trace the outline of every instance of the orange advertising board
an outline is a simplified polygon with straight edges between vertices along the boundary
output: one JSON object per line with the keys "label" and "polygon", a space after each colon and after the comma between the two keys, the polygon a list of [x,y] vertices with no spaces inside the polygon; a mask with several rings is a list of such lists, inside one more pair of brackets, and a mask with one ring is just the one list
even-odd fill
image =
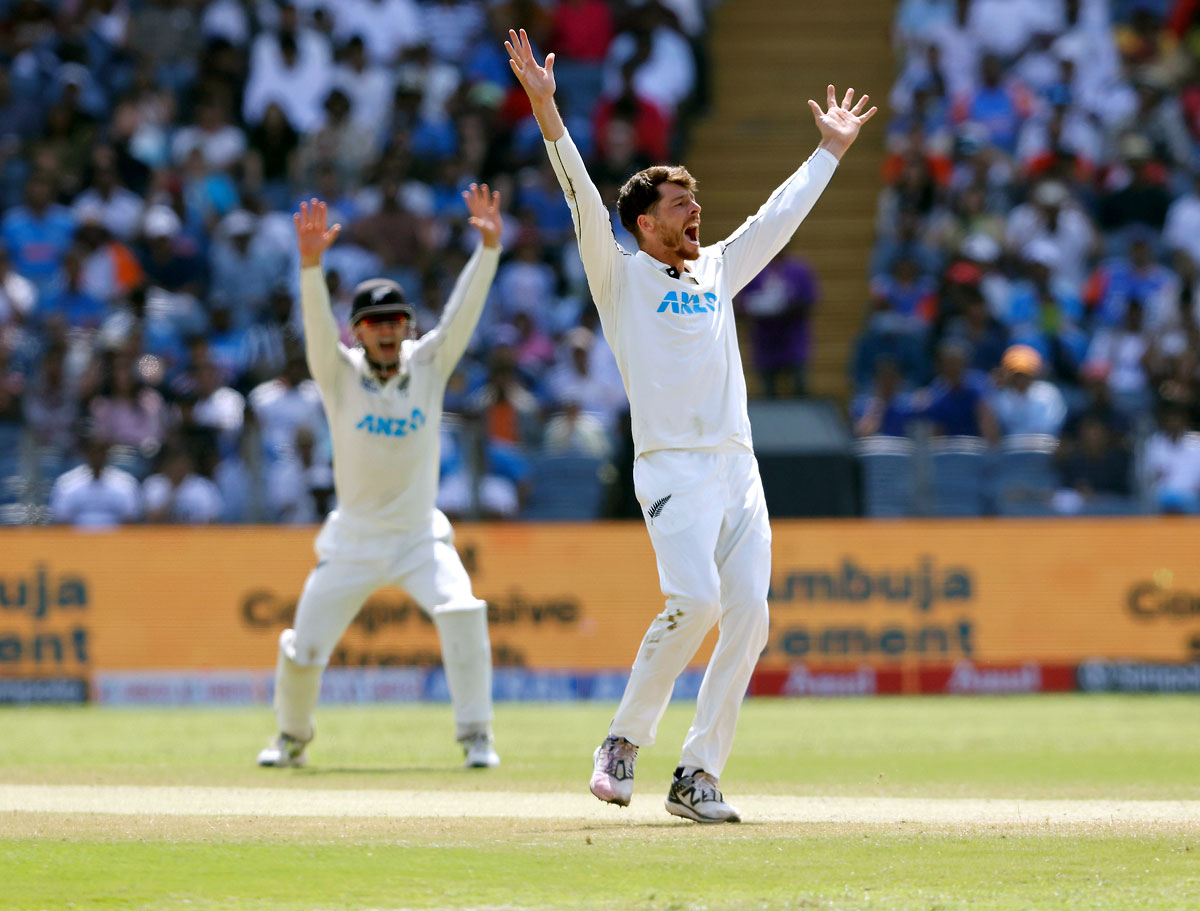
{"label": "orange advertising board", "polygon": [[[891,666],[951,662],[1078,662],[1097,657],[1180,663],[1200,659],[1200,523],[1152,518],[1085,522],[1038,520],[879,523],[856,521],[780,521],[775,524],[771,635],[759,668],[784,668],[799,663]],[[91,671],[270,668],[278,634],[287,625],[313,560],[313,528],[238,527],[217,529],[134,528],[96,535],[53,529],[13,529],[0,533],[0,676],[84,675]],[[628,667],[650,619],[662,606],[649,536],[638,522],[588,525],[461,525],[456,540],[479,597],[487,599],[497,664],[550,669],[619,669]],[[369,601],[334,654],[334,665],[389,666],[433,663],[438,651],[435,629],[403,592],[383,590]],[[706,658],[713,636],[696,661]]]}

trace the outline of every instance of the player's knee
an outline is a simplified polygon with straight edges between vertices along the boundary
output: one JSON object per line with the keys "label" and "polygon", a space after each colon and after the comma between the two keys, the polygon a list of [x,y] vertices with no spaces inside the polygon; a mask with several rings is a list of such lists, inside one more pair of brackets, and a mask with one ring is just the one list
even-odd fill
{"label": "player's knee", "polygon": [[666,607],[660,618],[666,623],[674,625],[698,623],[710,627],[718,622],[720,615],[719,601],[714,591],[710,597],[696,596],[682,597],[674,596],[667,599]]}
{"label": "player's knee", "polygon": [[303,666],[325,666],[329,660],[329,655],[326,650],[314,643],[306,643],[299,637],[294,629],[286,629],[280,635],[279,646],[280,654],[289,661],[295,664]]}

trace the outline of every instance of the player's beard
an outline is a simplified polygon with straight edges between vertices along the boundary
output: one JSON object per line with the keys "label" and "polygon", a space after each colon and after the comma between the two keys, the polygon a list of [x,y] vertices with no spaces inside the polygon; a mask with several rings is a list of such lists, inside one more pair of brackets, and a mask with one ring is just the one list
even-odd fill
{"label": "player's beard", "polygon": [[[686,237],[685,230],[681,228],[664,238],[664,246],[685,261],[693,261],[699,258],[699,246],[689,242]],[[699,238],[699,228],[697,225],[696,231],[697,241]]]}

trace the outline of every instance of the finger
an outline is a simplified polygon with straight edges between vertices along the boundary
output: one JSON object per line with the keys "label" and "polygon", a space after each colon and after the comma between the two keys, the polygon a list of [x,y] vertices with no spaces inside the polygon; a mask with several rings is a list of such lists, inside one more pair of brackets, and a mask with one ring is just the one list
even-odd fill
{"label": "finger", "polygon": [[837,107],[835,88],[831,83],[827,87],[827,109],[831,109]]}
{"label": "finger", "polygon": [[293,219],[294,225],[298,234],[299,234],[302,228],[301,219],[300,213],[293,213]]}
{"label": "finger", "polygon": [[519,32],[522,54],[525,59],[533,62],[532,46],[527,34],[526,30],[522,28]]}
{"label": "finger", "polygon": [[854,96],[854,89],[849,86],[844,96],[841,107],[848,109]]}
{"label": "finger", "polygon": [[823,112],[819,104],[810,98],[808,104],[813,112],[815,118],[819,118],[822,116]]}
{"label": "finger", "polygon": [[295,216],[297,225],[298,228],[304,225],[307,221],[308,215],[307,204],[301,201],[300,206],[300,212]]}
{"label": "finger", "polygon": [[481,218],[474,216],[468,217],[468,223],[478,229],[482,229],[485,223]]}
{"label": "finger", "polygon": [[865,94],[861,96],[851,112],[853,115],[859,115],[863,109],[866,103],[870,98],[869,94]]}
{"label": "finger", "polygon": [[335,223],[331,229],[325,235],[328,244],[332,244],[336,239],[340,233],[341,229],[340,223]]}
{"label": "finger", "polygon": [[501,196],[500,191],[496,190],[491,195],[491,200],[490,209],[495,213],[499,211],[501,200]]}
{"label": "finger", "polygon": [[317,210],[317,226],[319,231],[323,234],[326,232],[327,226],[327,205],[324,201],[318,203]]}
{"label": "finger", "polygon": [[873,106],[860,118],[860,124],[864,124],[874,116],[878,109],[877,107]]}
{"label": "finger", "polygon": [[516,63],[517,53],[512,43],[506,40],[504,45],[510,57],[510,63]]}
{"label": "finger", "polygon": [[544,67],[548,75],[552,76],[555,57],[554,53],[549,53],[546,58]]}

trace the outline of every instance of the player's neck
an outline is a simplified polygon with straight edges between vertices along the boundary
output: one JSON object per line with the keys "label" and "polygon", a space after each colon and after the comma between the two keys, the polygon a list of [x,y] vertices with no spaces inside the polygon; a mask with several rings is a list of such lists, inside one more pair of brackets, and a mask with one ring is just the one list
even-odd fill
{"label": "player's neck", "polygon": [[680,273],[687,271],[686,260],[675,251],[667,249],[657,245],[640,245],[640,249],[648,255],[663,264],[671,267]]}
{"label": "player's neck", "polygon": [[399,372],[399,362],[397,361],[389,365],[382,364],[373,360],[367,355],[366,360],[369,367],[376,376],[382,381],[386,381]]}

